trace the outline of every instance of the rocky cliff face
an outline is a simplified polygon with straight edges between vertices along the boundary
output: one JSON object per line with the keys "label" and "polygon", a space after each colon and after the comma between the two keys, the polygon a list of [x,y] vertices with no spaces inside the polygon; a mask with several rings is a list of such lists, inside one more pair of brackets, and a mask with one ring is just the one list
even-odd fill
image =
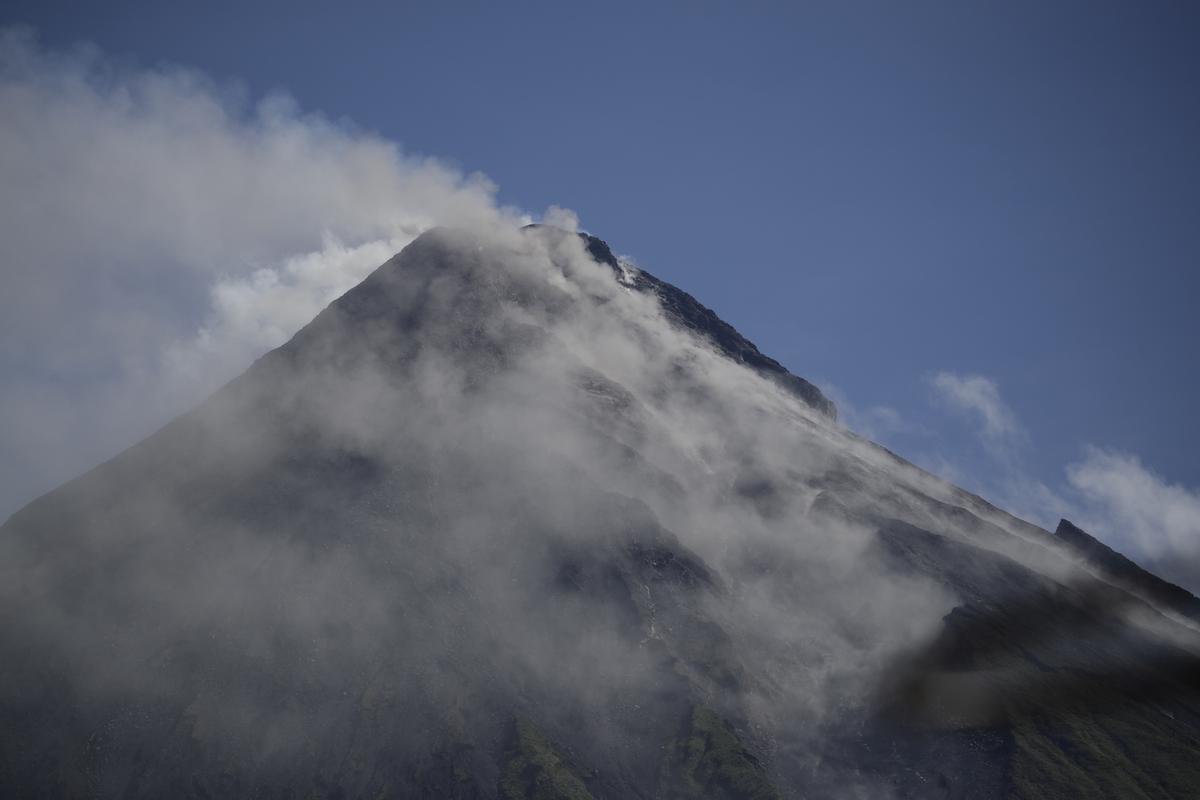
{"label": "rocky cliff face", "polygon": [[1160,615],[1157,596],[1085,568],[1061,538],[1017,520],[836,426],[833,407],[814,386],[786,371],[687,294],[615,258],[603,241],[551,229],[428,232],[201,406],[106,464],[32,503],[0,528],[0,792],[6,796],[610,797],[1187,797],[1200,782],[1200,709],[1191,630]]}

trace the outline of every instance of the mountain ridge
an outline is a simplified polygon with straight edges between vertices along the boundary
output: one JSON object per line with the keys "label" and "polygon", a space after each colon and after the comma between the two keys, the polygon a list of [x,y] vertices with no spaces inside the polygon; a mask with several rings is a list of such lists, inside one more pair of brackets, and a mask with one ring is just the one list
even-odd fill
{"label": "mountain ridge", "polygon": [[[798,396],[811,406],[833,420],[837,419],[836,405],[815,385],[803,378],[792,373],[777,361],[762,353],[755,344],[744,337],[731,325],[688,293],[640,268],[620,261],[605,241],[588,233],[581,232],[587,252],[598,262],[608,265],[622,284],[638,291],[656,293],[665,312],[679,324],[704,336],[725,355],[770,377]],[[528,225],[526,229],[539,229],[542,225]]]}
{"label": "mountain ridge", "polygon": [[1163,579],[1133,561],[1067,520],[1061,519],[1054,534],[1087,562],[1103,573],[1113,583],[1136,593],[1164,608],[1200,622],[1200,599],[1186,589]]}

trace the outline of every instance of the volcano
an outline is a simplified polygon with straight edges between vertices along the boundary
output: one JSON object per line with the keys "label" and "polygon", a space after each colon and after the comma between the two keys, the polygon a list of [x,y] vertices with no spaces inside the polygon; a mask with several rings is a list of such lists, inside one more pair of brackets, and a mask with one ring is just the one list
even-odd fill
{"label": "volcano", "polygon": [[429,230],[212,397],[132,448],[16,512],[0,530],[0,795],[5,797],[816,798],[1188,798],[1200,791],[1200,697],[1196,597],[1155,577],[1065,521],[1055,534],[1018,519],[845,429],[822,391],[766,355],[696,299],[614,254],[603,240],[554,227]]}

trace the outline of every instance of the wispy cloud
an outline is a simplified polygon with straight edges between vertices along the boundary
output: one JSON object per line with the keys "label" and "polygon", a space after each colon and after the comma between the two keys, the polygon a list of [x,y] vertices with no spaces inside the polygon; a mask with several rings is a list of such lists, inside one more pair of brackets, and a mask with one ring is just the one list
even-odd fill
{"label": "wispy cloud", "polygon": [[1005,452],[1024,436],[1024,430],[1011,410],[1002,399],[997,383],[993,379],[977,374],[958,374],[946,371],[942,371],[935,374],[930,381],[940,401],[955,410],[971,416],[979,426],[979,431],[985,445],[994,452]]}
{"label": "wispy cloud", "polygon": [[884,443],[890,438],[897,435],[919,432],[919,428],[911,421],[907,419],[894,407],[882,404],[859,408],[840,387],[826,380],[822,380],[818,382],[823,393],[833,401],[837,408],[839,421],[845,427],[867,438]]}
{"label": "wispy cloud", "polygon": [[931,378],[940,403],[972,416],[978,423],[978,436],[1000,470],[997,484],[984,491],[1016,513],[1051,528],[1061,516],[1072,520],[1120,551],[1150,567],[1197,588],[1200,577],[1200,491],[1172,483],[1143,464],[1139,456],[1090,444],[1083,447],[1081,458],[1063,467],[1062,480],[1048,484],[1033,478],[1016,445],[1027,439],[1027,431],[1002,397],[997,382],[983,375],[961,375],[943,371]]}
{"label": "wispy cloud", "polygon": [[1082,524],[1101,530],[1113,541],[1126,544],[1152,563],[1179,576],[1195,577],[1200,568],[1200,491],[1173,483],[1146,467],[1136,455],[1089,446],[1082,460],[1066,467],[1066,474],[1070,486],[1084,502]]}

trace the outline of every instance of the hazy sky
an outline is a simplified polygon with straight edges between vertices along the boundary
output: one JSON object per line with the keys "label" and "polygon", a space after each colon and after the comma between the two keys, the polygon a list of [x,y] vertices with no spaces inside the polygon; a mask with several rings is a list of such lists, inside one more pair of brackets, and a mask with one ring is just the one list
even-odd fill
{"label": "hazy sky", "polygon": [[694,294],[793,371],[832,388],[850,422],[904,454],[1045,523],[1061,509],[1137,541],[1158,535],[1176,541],[1200,536],[1200,426],[1194,422],[1200,399],[1200,318],[1193,309],[1200,290],[1200,11],[1185,3],[890,3],[649,5],[313,3],[69,3],[6,2],[0,23],[30,25],[48,50],[90,41],[127,71],[179,64],[206,74],[226,94],[239,85],[250,103],[270,92],[287,92],[301,112],[315,112],[494,180],[500,202],[528,210],[564,205],[617,250]]}

